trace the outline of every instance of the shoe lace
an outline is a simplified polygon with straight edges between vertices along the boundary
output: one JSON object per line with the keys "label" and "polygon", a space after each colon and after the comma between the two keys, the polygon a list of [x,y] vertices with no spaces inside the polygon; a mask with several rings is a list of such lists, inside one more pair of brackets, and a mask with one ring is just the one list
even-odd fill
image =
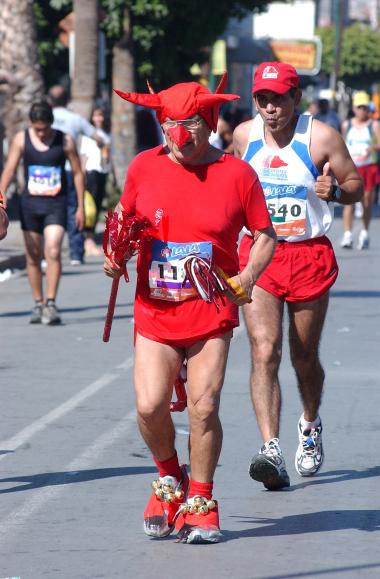
{"label": "shoe lace", "polygon": [[282,454],[281,450],[279,446],[279,442],[278,438],[273,438],[262,447],[262,453],[270,457],[274,457]]}
{"label": "shoe lace", "polygon": [[303,453],[313,457],[318,451],[320,444],[321,427],[317,427],[313,428],[308,431],[303,431],[302,439]]}

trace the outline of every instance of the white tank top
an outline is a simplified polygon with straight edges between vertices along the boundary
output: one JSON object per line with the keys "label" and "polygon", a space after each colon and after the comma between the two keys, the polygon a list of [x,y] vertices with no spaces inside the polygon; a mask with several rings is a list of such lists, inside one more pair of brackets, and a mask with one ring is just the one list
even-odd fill
{"label": "white tank top", "polygon": [[264,137],[264,125],[261,116],[257,115],[252,123],[247,147],[242,158],[249,163],[257,173],[264,191],[268,210],[275,230],[279,239],[291,242],[296,242],[318,237],[326,234],[332,224],[334,211],[332,203],[328,203],[318,198],[315,192],[315,181],[319,173],[310,156],[310,140],[312,121],[312,116],[306,113],[299,116],[295,131],[292,139],[286,147],[279,149],[273,149],[266,144]]}
{"label": "white tank top", "polygon": [[367,151],[369,146],[374,143],[372,128],[372,123],[366,126],[360,127],[356,127],[349,121],[346,139],[346,144],[349,152],[356,166],[367,166],[376,163],[377,159],[376,154],[372,154],[368,155]]}

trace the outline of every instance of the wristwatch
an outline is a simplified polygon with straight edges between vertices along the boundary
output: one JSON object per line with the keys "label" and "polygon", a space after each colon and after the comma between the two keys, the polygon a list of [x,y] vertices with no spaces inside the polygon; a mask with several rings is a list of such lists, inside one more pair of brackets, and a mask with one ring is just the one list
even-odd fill
{"label": "wristwatch", "polygon": [[331,201],[339,201],[341,198],[342,194],[342,190],[337,185],[333,185],[332,187],[331,196]]}

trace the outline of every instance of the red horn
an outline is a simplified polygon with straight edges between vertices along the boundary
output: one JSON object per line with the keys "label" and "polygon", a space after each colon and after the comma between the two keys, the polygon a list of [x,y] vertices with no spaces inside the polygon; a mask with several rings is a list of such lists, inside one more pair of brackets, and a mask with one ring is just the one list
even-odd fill
{"label": "red horn", "polygon": [[225,91],[225,88],[227,84],[228,77],[227,70],[223,75],[215,91],[215,94],[222,93],[226,92]]}
{"label": "red horn", "polygon": [[150,83],[148,79],[147,78],[146,83],[150,94],[156,94]]}

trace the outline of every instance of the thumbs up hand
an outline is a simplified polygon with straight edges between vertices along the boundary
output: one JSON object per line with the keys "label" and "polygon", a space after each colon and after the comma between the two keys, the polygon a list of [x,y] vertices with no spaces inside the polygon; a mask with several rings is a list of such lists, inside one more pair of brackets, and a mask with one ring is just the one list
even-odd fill
{"label": "thumbs up hand", "polygon": [[323,200],[327,201],[331,201],[331,194],[333,190],[333,176],[330,167],[330,163],[326,162],[323,167],[322,175],[319,175],[316,180],[315,187],[315,191],[318,197]]}

